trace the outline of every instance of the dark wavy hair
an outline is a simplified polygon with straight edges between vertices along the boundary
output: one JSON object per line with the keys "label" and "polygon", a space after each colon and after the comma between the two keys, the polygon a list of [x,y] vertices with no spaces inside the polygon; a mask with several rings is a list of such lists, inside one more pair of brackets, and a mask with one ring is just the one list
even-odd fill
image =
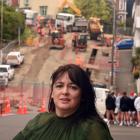
{"label": "dark wavy hair", "polygon": [[91,116],[100,117],[97,112],[95,105],[95,99],[96,97],[95,92],[93,88],[90,80],[88,75],[87,74],[82,68],[77,65],[73,64],[67,64],[62,66],[61,66],[55,71],[54,72],[51,77],[52,82],[51,84],[51,88],[50,92],[51,92],[49,101],[49,105],[48,106],[49,112],[55,112],[55,105],[53,99],[52,100],[51,95],[53,90],[53,86],[56,80],[60,77],[65,73],[68,73],[68,75],[71,81],[79,87],[80,87],[81,91],[81,102],[79,107],[77,111],[79,115],[77,115],[81,118],[89,118]]}

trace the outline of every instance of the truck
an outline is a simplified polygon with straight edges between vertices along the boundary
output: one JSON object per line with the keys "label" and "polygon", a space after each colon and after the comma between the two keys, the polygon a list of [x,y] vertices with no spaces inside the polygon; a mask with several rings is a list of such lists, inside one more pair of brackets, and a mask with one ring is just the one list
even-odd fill
{"label": "truck", "polygon": [[65,32],[69,31],[68,32],[74,31],[77,32],[86,32],[88,28],[88,20],[86,20],[83,16],[82,18],[81,11],[78,7],[68,0],[63,0],[63,1],[60,7],[59,6],[59,11],[63,11],[65,7],[66,8],[70,8],[74,13],[75,14],[65,13],[61,12],[56,15],[56,27],[60,27],[61,26],[63,27]]}
{"label": "truck", "polygon": [[38,13],[39,12],[35,11],[29,9],[25,9],[22,11],[25,16],[25,24],[29,26],[33,26],[35,23],[36,19],[38,15]]}
{"label": "truck", "polygon": [[77,16],[73,14],[67,13],[58,13],[56,16],[55,26],[56,28],[60,28],[60,27],[64,28],[64,31],[67,32],[73,32],[71,31],[80,32],[86,32],[88,29],[88,20],[83,17]]}
{"label": "truck", "polygon": [[90,39],[93,40],[98,40],[98,37],[102,35],[101,34],[103,33],[103,25],[101,25],[101,19],[96,17],[90,17],[89,20],[89,31]]}
{"label": "truck", "polygon": [[21,65],[24,61],[24,55],[22,54],[18,51],[11,51],[13,52],[9,52],[6,57],[6,64],[10,65],[17,66]]}
{"label": "truck", "polygon": [[9,65],[2,65],[4,64],[0,65],[0,75],[1,77],[4,76],[8,78],[8,80],[12,80],[14,78],[14,74],[15,74],[14,68],[10,68],[12,67]]}
{"label": "truck", "polygon": [[75,18],[75,19],[74,23],[72,27],[72,31],[79,32],[87,32],[88,28],[88,20],[83,17],[79,17]]}

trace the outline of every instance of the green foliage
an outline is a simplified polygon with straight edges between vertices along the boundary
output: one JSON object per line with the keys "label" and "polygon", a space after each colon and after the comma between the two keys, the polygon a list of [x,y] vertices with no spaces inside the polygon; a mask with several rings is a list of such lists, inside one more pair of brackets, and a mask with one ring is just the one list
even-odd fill
{"label": "green foliage", "polygon": [[[6,5],[4,5],[3,10],[3,39],[6,40],[12,40],[17,38],[18,34],[18,29],[20,26],[21,30],[21,34],[24,30],[25,26],[25,19],[24,15],[19,12],[15,11],[15,9]],[[1,9],[1,5],[0,7]],[[1,16],[1,12],[0,14]]]}
{"label": "green foliage", "polygon": [[81,10],[82,15],[86,17],[87,18],[94,17],[98,17],[102,19],[102,20],[106,22],[110,22],[110,21],[112,18],[112,13],[111,15],[112,10],[107,0],[74,0],[75,5]]}
{"label": "green foliage", "polygon": [[133,75],[135,79],[139,78],[140,74],[140,48],[135,48],[136,55],[133,57],[132,58],[131,62],[132,61],[134,72],[133,70]]}
{"label": "green foliage", "polygon": [[59,12],[68,13],[74,14],[74,12],[71,8],[67,7],[69,8],[62,8],[64,9],[61,11]]}
{"label": "green foliage", "polygon": [[133,72],[133,75],[134,79],[138,79],[140,75],[140,71],[138,70],[137,70]]}
{"label": "green foliage", "polygon": [[21,37],[21,40],[25,40],[32,35],[32,32],[30,28],[26,26],[26,27]]}
{"label": "green foliage", "polygon": [[124,27],[125,26],[125,22],[121,21],[120,20],[117,24],[118,27]]}

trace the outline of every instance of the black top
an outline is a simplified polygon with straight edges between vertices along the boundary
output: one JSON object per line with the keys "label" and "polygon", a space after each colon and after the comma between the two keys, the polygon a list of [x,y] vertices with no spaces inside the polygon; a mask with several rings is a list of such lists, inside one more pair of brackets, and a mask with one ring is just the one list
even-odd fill
{"label": "black top", "polygon": [[103,122],[94,118],[90,119],[82,120],[72,123],[73,117],[73,115],[65,118],[61,118],[52,113],[42,113],[38,115],[32,120],[31,120],[23,130],[17,134],[17,136],[12,140],[113,140],[111,136],[108,128],[106,124]]}

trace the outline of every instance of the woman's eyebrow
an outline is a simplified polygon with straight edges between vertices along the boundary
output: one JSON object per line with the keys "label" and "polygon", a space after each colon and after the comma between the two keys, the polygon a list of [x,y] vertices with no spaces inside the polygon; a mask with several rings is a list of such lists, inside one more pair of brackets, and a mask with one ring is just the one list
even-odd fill
{"label": "woman's eyebrow", "polygon": [[62,81],[56,81],[55,84],[57,84],[64,83]]}

